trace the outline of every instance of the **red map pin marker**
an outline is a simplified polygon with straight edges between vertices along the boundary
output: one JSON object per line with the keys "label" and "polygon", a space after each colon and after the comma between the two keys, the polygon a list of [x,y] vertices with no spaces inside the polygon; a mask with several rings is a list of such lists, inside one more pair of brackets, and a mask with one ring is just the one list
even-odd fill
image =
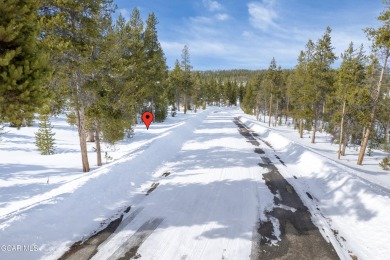
{"label": "red map pin marker", "polygon": [[150,112],[144,112],[142,115],[142,120],[146,126],[147,128],[148,129],[150,125],[153,120],[154,117],[152,113]]}

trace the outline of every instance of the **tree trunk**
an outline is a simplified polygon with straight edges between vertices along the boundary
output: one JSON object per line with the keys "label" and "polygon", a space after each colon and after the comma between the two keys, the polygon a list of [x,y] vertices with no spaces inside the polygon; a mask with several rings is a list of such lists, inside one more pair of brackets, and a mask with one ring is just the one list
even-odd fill
{"label": "tree trunk", "polygon": [[97,165],[100,166],[102,165],[101,148],[100,143],[100,138],[99,134],[100,130],[98,124],[95,129],[95,141],[97,157]]}
{"label": "tree trunk", "polygon": [[286,104],[285,121],[285,125],[287,125],[288,117],[289,113],[290,115],[289,110],[289,103],[290,101],[287,95],[286,100],[287,101]]}
{"label": "tree trunk", "polygon": [[76,110],[76,113],[78,121],[78,131],[80,144],[82,160],[83,172],[89,172],[90,170],[88,158],[87,148],[86,135],[85,128],[84,113],[83,109],[80,109]]}
{"label": "tree trunk", "polygon": [[87,142],[95,142],[94,137],[94,130],[93,129],[89,129],[88,132]]}
{"label": "tree trunk", "polygon": [[317,119],[314,120],[313,132],[311,142],[312,143],[314,144],[315,142],[316,133],[317,129]]}
{"label": "tree trunk", "polygon": [[386,70],[387,61],[390,53],[390,50],[387,50],[385,56],[384,64],[382,68],[379,80],[377,86],[376,94],[373,101],[373,105],[372,110],[370,114],[370,119],[367,126],[364,136],[362,145],[360,149],[357,163],[358,165],[362,165],[363,159],[364,159],[365,151],[367,147],[371,131],[374,125],[377,106],[380,95],[381,88],[384,75],[384,74]]}
{"label": "tree trunk", "polygon": [[347,138],[343,138],[345,139],[343,143],[341,154],[343,156],[347,155],[346,154],[346,148],[348,144]]}
{"label": "tree trunk", "polygon": [[264,107],[263,112],[263,122],[266,123],[266,114],[267,100],[265,94],[264,96],[264,104],[263,109]]}
{"label": "tree trunk", "polygon": [[297,127],[296,123],[296,120],[297,119],[293,118],[293,128],[295,131]]}
{"label": "tree trunk", "polygon": [[276,104],[275,118],[274,127],[278,126],[277,125],[278,119],[278,98]]}
{"label": "tree trunk", "polygon": [[156,116],[155,115],[155,109],[154,98],[152,98],[151,101],[151,110],[153,111],[151,111],[153,115],[153,119],[152,121],[154,124]]}
{"label": "tree trunk", "polygon": [[361,141],[361,144],[360,145],[362,146],[364,141],[364,137],[366,129],[365,125],[363,128],[363,129]]}
{"label": "tree trunk", "polygon": [[180,111],[180,95],[178,91],[176,93],[176,99],[177,109],[176,107],[177,111]]}
{"label": "tree trunk", "polygon": [[272,94],[271,92],[269,107],[269,128],[271,126],[271,122],[272,110]]}
{"label": "tree trunk", "polygon": [[300,119],[299,130],[300,134],[300,138],[303,138],[303,119]]}
{"label": "tree trunk", "polygon": [[324,122],[324,118],[326,110],[326,103],[324,100],[322,113],[321,120],[321,129],[323,132],[325,127],[323,126],[325,125]]}
{"label": "tree trunk", "polygon": [[344,120],[345,112],[346,102],[345,99],[343,103],[342,114],[340,126],[340,131],[339,146],[338,155],[338,159],[340,159],[341,153],[341,147],[343,140]]}
{"label": "tree trunk", "polygon": [[185,92],[184,97],[184,110],[183,111],[185,115],[187,111],[187,95]]}
{"label": "tree trunk", "polygon": [[386,144],[385,151],[390,151],[390,137],[389,133],[390,129],[390,123],[389,121],[386,125],[385,130],[385,136]]}

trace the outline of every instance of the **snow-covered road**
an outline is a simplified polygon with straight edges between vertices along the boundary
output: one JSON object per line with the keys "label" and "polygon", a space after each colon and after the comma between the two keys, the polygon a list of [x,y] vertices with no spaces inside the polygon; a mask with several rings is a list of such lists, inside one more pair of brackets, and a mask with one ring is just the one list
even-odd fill
{"label": "snow-covered road", "polygon": [[[155,183],[159,183],[156,189],[138,204],[133,206],[131,210],[142,209],[136,218],[118,232],[102,245],[93,259],[119,258],[123,256],[140,255],[145,259],[248,259],[251,253],[253,230],[257,220],[262,194],[266,197],[269,192],[262,179],[262,173],[267,172],[258,166],[259,157],[254,151],[254,147],[238,134],[236,125],[232,121],[233,117],[226,113],[220,112],[211,114],[198,125],[191,139],[185,143],[180,152],[160,169]],[[147,230],[156,229],[143,239],[138,234],[144,232],[146,227],[155,223],[159,224]],[[167,177],[161,176],[166,172],[171,173]]]}

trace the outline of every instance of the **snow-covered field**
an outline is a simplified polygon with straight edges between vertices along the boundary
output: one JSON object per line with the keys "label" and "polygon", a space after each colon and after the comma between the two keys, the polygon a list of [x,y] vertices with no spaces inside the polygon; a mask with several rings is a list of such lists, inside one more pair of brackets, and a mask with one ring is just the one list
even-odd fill
{"label": "snow-covered field", "polygon": [[[179,114],[175,118],[170,117],[163,123],[153,123],[147,131],[144,125],[137,125],[134,137],[123,141],[112,147],[102,147],[113,159],[98,168],[93,150],[94,144],[89,144],[91,172],[82,174],[77,131],[66,123],[64,115],[53,119],[57,150],[55,155],[45,156],[39,154],[34,145],[34,135],[38,125],[18,130],[6,127],[0,145],[0,259],[55,259],[62,255],[73,243],[88,237],[91,233],[118,216],[125,209],[131,205],[130,215],[137,211],[137,217],[103,244],[95,258],[100,259],[123,254],[125,240],[149,222],[155,229],[137,251],[146,259],[179,259],[185,255],[193,259],[247,259],[250,254],[254,225],[264,210],[273,207],[273,198],[262,178],[263,169],[258,166],[259,158],[253,151],[253,146],[241,137],[231,119],[240,115],[245,124],[273,146],[265,151],[269,157],[288,181],[293,185],[313,214],[313,219],[325,237],[329,237],[340,256],[346,259],[355,254],[359,259],[387,259],[390,254],[390,227],[387,222],[390,218],[390,173],[380,169],[378,160],[385,154],[375,151],[373,157],[366,157],[363,167],[355,165],[356,151],[352,149],[347,150],[348,155],[340,161],[336,160],[337,146],[329,144],[330,137],[319,133],[317,145],[309,144],[309,132],[300,140],[296,131],[287,127],[268,128],[266,124],[255,122],[253,117],[245,115],[240,109],[211,107],[196,114]],[[144,196],[153,183],[158,183],[156,190]],[[287,167],[274,157],[275,153],[283,160]],[[17,246],[31,246],[26,250],[18,250]],[[167,177],[161,176],[167,172],[171,173]]]}

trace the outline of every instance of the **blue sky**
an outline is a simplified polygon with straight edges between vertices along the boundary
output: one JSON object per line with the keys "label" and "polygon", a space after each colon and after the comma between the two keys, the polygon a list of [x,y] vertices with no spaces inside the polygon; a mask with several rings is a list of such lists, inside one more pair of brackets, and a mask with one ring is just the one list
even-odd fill
{"label": "blue sky", "polygon": [[159,20],[158,29],[159,39],[167,59],[168,66],[172,68],[176,59],[180,60],[182,50],[185,44],[189,46],[191,66],[196,70],[237,69],[267,69],[273,56],[282,68],[293,68],[296,64],[297,57],[309,39],[316,41],[324,32],[328,25],[332,28],[332,41],[337,57],[343,52],[351,41],[357,45],[363,44],[369,50],[369,43],[362,29],[368,27],[377,27],[379,23],[375,20],[384,7],[381,0],[263,0],[256,1],[222,0],[201,0],[195,1],[179,0],[113,0],[118,8],[116,15],[120,12],[128,20],[132,10],[135,6],[139,9],[144,20],[150,12],[154,12]]}

